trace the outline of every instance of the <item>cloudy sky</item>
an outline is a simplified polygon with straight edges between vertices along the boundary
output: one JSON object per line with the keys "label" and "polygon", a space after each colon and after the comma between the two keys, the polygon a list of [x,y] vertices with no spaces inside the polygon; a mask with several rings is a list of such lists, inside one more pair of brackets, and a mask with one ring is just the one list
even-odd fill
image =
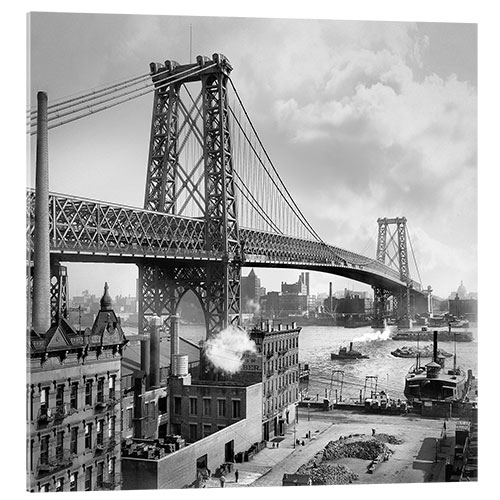
{"label": "cloudy sky", "polygon": [[[287,19],[33,13],[29,25],[29,94],[33,100],[38,90],[48,91],[48,101],[147,72],[151,61],[173,59],[183,63],[190,62],[189,29],[193,30],[192,54],[224,53],[233,65],[232,79],[266,148],[302,211],[325,241],[353,251],[375,257],[378,217],[406,216],[423,285],[431,284],[436,294],[445,297],[463,281],[469,291],[477,291],[477,25],[473,23],[384,22]],[[152,94],[49,132],[50,188],[54,191],[142,207],[148,154],[152,99]],[[106,279],[113,294],[135,294],[135,266],[70,266],[70,287],[73,294],[87,288],[99,294]],[[330,279],[335,288],[365,289],[360,284],[317,273],[312,278],[313,292],[326,292]],[[281,281],[295,281],[299,271],[262,271],[257,271],[267,289],[278,289]],[[32,184],[33,154],[27,181]]]}

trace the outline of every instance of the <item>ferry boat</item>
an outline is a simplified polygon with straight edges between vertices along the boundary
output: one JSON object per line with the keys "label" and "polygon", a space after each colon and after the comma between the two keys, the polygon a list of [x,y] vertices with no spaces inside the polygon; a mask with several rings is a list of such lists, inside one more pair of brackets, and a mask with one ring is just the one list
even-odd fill
{"label": "ferry boat", "polygon": [[350,342],[349,350],[347,350],[347,347],[340,347],[338,353],[331,353],[331,360],[346,359],[346,360],[351,359],[368,359],[370,356],[365,355],[360,352],[353,349],[353,342]]}
{"label": "ferry boat", "polygon": [[[428,329],[427,327],[423,327],[419,330],[402,330],[395,333],[391,336],[392,340],[419,341],[427,341],[433,339],[433,331]],[[440,341],[461,342],[471,342],[474,338],[471,331],[452,331],[450,325],[448,330],[433,330],[438,333],[438,338]]]}
{"label": "ferry boat", "polygon": [[438,332],[434,332],[432,361],[423,366],[420,365],[418,356],[416,365],[410,369],[405,378],[405,383],[404,394],[407,399],[413,406],[419,408],[432,407],[436,404],[439,405],[457,402],[462,402],[466,400],[472,381],[472,372],[469,370],[468,374],[456,366],[456,354],[454,357],[454,365],[452,369],[445,369],[445,358],[438,354]]}
{"label": "ferry boat", "polygon": [[[429,344],[420,349],[412,346],[404,346],[395,350],[391,352],[391,355],[402,358],[416,358],[418,354],[419,358],[429,358],[433,356],[433,348],[432,344]],[[438,349],[438,355],[441,355],[445,357],[450,357],[454,355],[442,349]]]}

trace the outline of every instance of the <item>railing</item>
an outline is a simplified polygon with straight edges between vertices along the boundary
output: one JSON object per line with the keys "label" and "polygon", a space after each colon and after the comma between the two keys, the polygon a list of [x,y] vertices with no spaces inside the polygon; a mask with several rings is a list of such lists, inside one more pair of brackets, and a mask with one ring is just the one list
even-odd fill
{"label": "railing", "polygon": [[37,423],[39,427],[44,427],[54,425],[59,425],[67,416],[72,414],[76,412],[77,410],[73,408],[68,403],[64,403],[61,405],[57,405],[54,407],[41,407],[38,412],[37,417]]}
{"label": "railing", "polygon": [[108,477],[106,481],[102,481],[101,485],[96,485],[96,490],[113,490],[121,486],[121,475],[119,474],[116,474],[112,475],[108,475]]}
{"label": "railing", "polygon": [[49,457],[45,458],[40,457],[38,462],[37,471],[37,477],[39,478],[47,475],[52,474],[60,470],[72,466],[74,454],[67,450],[62,450],[61,452],[57,452],[53,457]]}

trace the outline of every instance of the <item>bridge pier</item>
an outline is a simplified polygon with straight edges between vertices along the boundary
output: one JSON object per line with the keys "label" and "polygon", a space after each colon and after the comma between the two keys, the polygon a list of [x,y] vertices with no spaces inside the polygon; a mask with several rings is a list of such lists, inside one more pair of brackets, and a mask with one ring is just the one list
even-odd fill
{"label": "bridge pier", "polygon": [[[198,298],[204,313],[206,328],[206,338],[209,338],[230,325],[239,323],[240,311],[240,284],[241,264],[236,261],[217,262],[198,262],[181,264],[161,265],[139,264],[139,284],[138,289],[139,311],[139,333],[143,333],[147,325],[147,317],[155,315],[162,317],[175,315],[179,304],[185,293],[191,289]],[[169,330],[170,326],[168,322],[165,326]]]}

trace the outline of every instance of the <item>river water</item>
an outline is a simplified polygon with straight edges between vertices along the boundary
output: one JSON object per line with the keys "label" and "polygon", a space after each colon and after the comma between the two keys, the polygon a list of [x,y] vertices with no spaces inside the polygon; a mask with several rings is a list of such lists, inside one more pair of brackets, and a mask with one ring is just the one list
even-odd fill
{"label": "river water", "polygon": [[[390,338],[390,330],[380,331],[370,327],[348,328],[329,326],[304,326],[299,337],[299,363],[308,363],[311,373],[308,387],[303,388],[311,396],[339,398],[342,375],[338,373],[332,374],[333,370],[343,370],[342,400],[360,399],[360,389],[363,395],[369,395],[372,389],[386,390],[391,398],[403,398],[404,378],[410,367],[415,363],[415,359],[398,358],[391,355],[391,351],[405,345],[416,347],[416,342],[406,341],[395,341]],[[474,342],[456,342],[457,365],[465,370],[472,369],[474,376],[478,374],[478,355],[477,328],[470,328],[474,336]],[[346,360],[330,360],[331,351],[337,353],[341,346],[349,347],[351,341],[354,349],[368,355],[370,359]],[[180,335],[197,343],[201,339],[205,337],[204,327],[197,325],[186,325],[180,324]],[[440,342],[439,347],[450,353],[454,353],[455,346],[453,342]],[[445,366],[452,368],[453,358],[446,358]],[[431,342],[420,342],[420,348]],[[427,363],[431,359],[423,358],[422,363]]]}
{"label": "river water", "polygon": [[[332,375],[332,370],[340,370],[344,372],[343,378],[342,395],[343,399],[359,399],[361,390],[368,395],[372,389],[386,390],[391,398],[403,398],[404,378],[410,367],[416,363],[414,359],[398,358],[391,355],[391,351],[405,345],[416,347],[416,342],[395,341],[390,338],[390,332],[377,330],[370,327],[351,328],[320,326],[307,326],[301,330],[299,344],[299,363],[308,363],[311,371],[308,392],[310,396],[325,397],[325,388],[328,396],[335,397],[335,388],[339,398],[341,374],[336,373]],[[456,342],[457,365],[465,370],[471,369],[477,377],[477,332],[475,328],[471,328],[475,338],[472,342]],[[353,342],[353,349],[368,355],[370,359],[346,360],[330,360],[331,351],[337,353],[340,346],[349,347],[349,342]],[[439,342],[439,347],[453,354],[455,346],[453,342]],[[452,368],[453,358],[446,358],[445,366]],[[420,348],[431,342],[420,342]],[[423,358],[422,363],[427,363],[431,359]]]}

